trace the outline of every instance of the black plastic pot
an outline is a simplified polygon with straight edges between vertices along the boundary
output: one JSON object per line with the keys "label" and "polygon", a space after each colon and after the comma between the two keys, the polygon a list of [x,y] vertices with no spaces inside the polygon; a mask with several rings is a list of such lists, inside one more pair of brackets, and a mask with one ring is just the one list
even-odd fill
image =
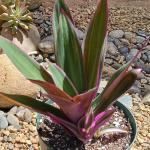
{"label": "black plastic pot", "polygon": [[[122,103],[118,102],[115,103],[115,104],[119,109],[123,110],[124,113],[126,117],[129,121],[131,125],[132,129],[132,133],[130,146],[126,149],[129,150],[130,150],[136,138],[137,132],[137,125],[134,117],[130,110],[124,105]],[[40,137],[39,135],[40,150],[52,150],[50,145],[47,145]],[[41,116],[39,113],[37,116],[37,127],[39,126],[41,118]]]}

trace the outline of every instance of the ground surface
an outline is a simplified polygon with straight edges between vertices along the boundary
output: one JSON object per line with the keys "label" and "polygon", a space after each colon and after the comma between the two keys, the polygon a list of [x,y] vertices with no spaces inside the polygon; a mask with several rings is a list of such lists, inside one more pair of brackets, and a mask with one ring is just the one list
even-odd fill
{"label": "ground surface", "polygon": [[[110,5],[113,6],[126,6],[130,7],[137,6],[150,8],[150,1],[148,0],[110,0]],[[91,5],[95,4],[97,0],[66,0],[67,4],[69,4],[69,5],[74,7],[78,6],[82,6],[87,4]],[[46,0],[39,0],[41,1],[45,3],[46,3],[47,8],[48,6],[52,6],[54,5],[50,5],[56,0],[50,0],[52,1]],[[38,0],[33,0],[36,1]]]}

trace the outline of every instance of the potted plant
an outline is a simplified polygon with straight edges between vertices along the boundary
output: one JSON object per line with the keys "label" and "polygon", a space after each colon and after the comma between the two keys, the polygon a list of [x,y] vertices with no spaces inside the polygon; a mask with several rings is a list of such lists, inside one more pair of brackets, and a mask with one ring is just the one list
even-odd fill
{"label": "potted plant", "polygon": [[[119,102],[115,103],[119,97],[123,94],[132,86],[141,70],[142,69],[135,69],[131,68],[131,64],[137,57],[140,52],[129,62],[116,71],[109,81],[102,93],[97,93],[102,77],[102,73],[106,49],[105,45],[107,37],[108,9],[107,0],[100,0],[97,5],[97,8],[87,31],[82,47],[81,46],[73,26],[74,23],[68,8],[63,0],[57,0],[54,9],[53,24],[55,43],[56,64],[52,63],[49,64],[48,68],[40,66],[19,48],[4,38],[0,36],[0,46],[18,69],[22,72],[22,74],[32,82],[42,87],[45,91],[45,93],[41,94],[55,103],[47,103],[22,95],[12,95],[4,93],[0,93],[0,99],[4,99],[7,101],[12,101],[25,106],[47,116],[49,120],[47,124],[55,123],[52,128],[56,126],[59,130],[60,125],[63,128],[62,134],[68,133],[75,140],[78,144],[77,139],[82,143],[86,143],[91,140],[98,130],[99,137],[100,135],[116,132],[122,133],[124,135],[129,133],[129,131],[125,129],[116,127],[110,127],[109,122],[114,114],[117,110],[114,104],[122,109],[132,128],[131,133],[132,136],[126,148],[120,148],[123,149],[130,149],[136,135],[136,124],[134,118],[129,110]],[[42,138],[39,130],[41,145],[41,150],[60,149],[52,146],[54,143],[48,145],[46,139]],[[44,121],[40,116],[37,120],[38,128]],[[44,132],[45,135],[52,130],[50,129]],[[107,128],[103,128],[105,124],[108,124]],[[71,149],[69,146],[64,149]]]}
{"label": "potted plant", "polygon": [[[32,18],[30,13],[28,10],[28,8],[27,3],[20,0],[12,0],[10,1],[2,1],[2,3],[0,5],[0,32],[2,36],[10,40],[15,44],[26,52],[29,53],[37,50],[37,46],[40,41],[40,37],[39,33],[37,29],[33,24]],[[30,47],[27,46],[30,45]]]}

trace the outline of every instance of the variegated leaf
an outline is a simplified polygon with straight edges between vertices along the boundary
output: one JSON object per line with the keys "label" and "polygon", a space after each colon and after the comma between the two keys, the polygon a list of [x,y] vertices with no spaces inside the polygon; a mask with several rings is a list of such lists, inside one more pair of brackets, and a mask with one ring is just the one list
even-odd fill
{"label": "variegated leaf", "polygon": [[86,78],[86,88],[89,89],[99,85],[99,83],[101,76],[103,65],[106,48],[104,47],[104,43],[107,32],[107,28],[108,16],[107,0],[102,0],[100,1],[99,2],[96,11],[93,18],[91,22],[85,38],[83,47],[84,53],[84,62]]}

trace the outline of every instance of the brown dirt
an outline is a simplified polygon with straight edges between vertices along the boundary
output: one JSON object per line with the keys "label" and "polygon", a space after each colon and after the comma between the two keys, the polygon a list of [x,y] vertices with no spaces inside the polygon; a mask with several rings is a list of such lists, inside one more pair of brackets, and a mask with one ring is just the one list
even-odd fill
{"label": "brown dirt", "polygon": [[150,8],[150,1],[148,0],[109,0],[111,1],[111,5],[114,6],[122,6],[135,7],[139,6],[140,7],[145,7]]}
{"label": "brown dirt", "polygon": [[[110,6],[120,6],[135,7],[145,7],[150,8],[150,0],[109,0],[110,2]],[[78,7],[83,6],[96,4],[96,1],[98,0],[66,0],[67,4],[72,7]],[[39,0],[44,3],[46,7],[52,7],[54,2],[56,1],[54,0]],[[33,0],[36,1],[40,1],[38,0]]]}

